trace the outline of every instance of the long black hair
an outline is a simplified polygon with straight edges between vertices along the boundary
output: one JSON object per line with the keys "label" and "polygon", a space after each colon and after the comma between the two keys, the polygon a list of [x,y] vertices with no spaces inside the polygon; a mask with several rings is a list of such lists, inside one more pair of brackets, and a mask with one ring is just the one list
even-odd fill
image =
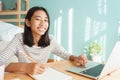
{"label": "long black hair", "polygon": [[[34,6],[36,7],[33,7],[28,11],[26,17],[24,18],[29,20],[27,21],[30,21],[32,16],[33,16],[34,13],[39,10],[43,10],[46,14],[48,18],[48,28],[44,35],[42,35],[42,36],[38,43],[38,46],[42,47],[46,47],[46,46],[50,45],[49,33],[48,35],[49,31],[50,21],[49,15],[46,9],[42,7]],[[24,24],[24,28],[23,39],[23,43],[31,47],[34,45],[33,37],[32,32],[30,28],[30,27],[27,26],[25,22]]]}

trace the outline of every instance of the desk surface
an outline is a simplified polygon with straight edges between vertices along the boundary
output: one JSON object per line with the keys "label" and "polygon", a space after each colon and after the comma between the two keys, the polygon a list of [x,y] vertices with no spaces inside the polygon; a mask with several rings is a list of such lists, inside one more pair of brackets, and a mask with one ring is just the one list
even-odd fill
{"label": "desk surface", "polygon": [[[60,61],[48,63],[49,66],[57,70],[72,76],[74,78],[71,80],[81,80],[79,79],[84,80],[94,80],[89,78],[88,78],[81,75],[79,75],[69,72],[66,71],[66,69],[74,65],[70,62],[68,61],[63,60],[65,61]],[[13,73],[5,73],[5,80],[19,79],[20,80],[35,80],[33,79],[29,76],[25,74]],[[111,76],[107,76],[103,79],[101,80],[120,80],[120,75],[119,77],[120,73],[120,70],[117,71],[113,73],[109,75]]]}

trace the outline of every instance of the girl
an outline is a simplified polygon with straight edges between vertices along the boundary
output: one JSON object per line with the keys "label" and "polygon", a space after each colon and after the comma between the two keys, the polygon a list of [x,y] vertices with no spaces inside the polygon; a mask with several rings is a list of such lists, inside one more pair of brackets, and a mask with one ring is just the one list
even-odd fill
{"label": "girl", "polygon": [[[50,24],[50,20],[49,15],[45,8],[41,7],[32,7],[28,12],[25,19],[24,32],[25,33],[20,33],[15,35],[15,36],[8,46],[0,53],[0,63],[6,64],[7,60],[14,55],[16,55],[18,59],[18,63],[11,63],[7,65],[5,71],[10,72],[23,72],[29,74],[39,74],[44,72],[46,67],[45,63],[46,63],[49,57],[50,53],[52,53],[59,56],[63,58],[71,61],[76,63],[78,65],[85,65],[85,64],[87,61],[85,56],[81,55],[77,57],[68,53],[63,47],[54,40],[52,36],[48,34]],[[38,62],[36,63],[31,63],[26,57],[21,54],[22,51],[32,58]]]}

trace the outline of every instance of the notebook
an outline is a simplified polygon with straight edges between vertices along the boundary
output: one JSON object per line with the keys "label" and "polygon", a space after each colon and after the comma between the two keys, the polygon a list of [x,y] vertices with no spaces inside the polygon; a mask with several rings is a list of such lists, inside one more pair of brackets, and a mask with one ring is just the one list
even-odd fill
{"label": "notebook", "polygon": [[30,76],[36,80],[72,80],[72,77],[66,74],[56,70],[50,67],[48,67],[45,72],[41,74],[31,75]]}
{"label": "notebook", "polygon": [[116,43],[107,61],[105,65],[103,64],[101,64],[93,62],[89,62],[86,64],[86,68],[76,67],[71,67],[66,70],[70,72],[71,72],[85,76],[98,80],[100,80],[109,74],[116,70],[120,68],[120,41],[116,42]]}

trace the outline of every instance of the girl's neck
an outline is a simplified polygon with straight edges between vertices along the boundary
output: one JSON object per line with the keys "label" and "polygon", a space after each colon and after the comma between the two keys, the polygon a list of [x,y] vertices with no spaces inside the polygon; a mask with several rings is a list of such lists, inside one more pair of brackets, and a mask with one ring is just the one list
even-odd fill
{"label": "girl's neck", "polygon": [[39,35],[33,35],[34,45],[38,46],[38,43],[41,38],[41,36]]}

